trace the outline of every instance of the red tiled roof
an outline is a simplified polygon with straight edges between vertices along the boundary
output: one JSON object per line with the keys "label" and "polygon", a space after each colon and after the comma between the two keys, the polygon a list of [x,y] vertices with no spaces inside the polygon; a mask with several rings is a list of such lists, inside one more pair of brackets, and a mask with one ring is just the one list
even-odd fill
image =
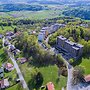
{"label": "red tiled roof", "polygon": [[1,88],[4,88],[9,86],[9,84],[8,79],[2,79],[1,81],[0,79],[0,90],[1,90]]}
{"label": "red tiled roof", "polygon": [[0,82],[0,88],[3,88],[4,86],[4,80],[3,78]]}
{"label": "red tiled roof", "polygon": [[19,30],[16,34],[16,36],[19,36],[21,33]]}
{"label": "red tiled roof", "polygon": [[13,67],[14,66],[10,63],[7,63],[6,65],[6,69],[7,67],[8,69]]}
{"label": "red tiled roof", "polygon": [[86,77],[84,78],[86,82],[89,82],[90,80],[90,75],[86,75],[88,76],[84,76]]}
{"label": "red tiled roof", "polygon": [[47,89],[50,90],[56,90],[54,88],[54,84],[51,82],[50,81],[47,85]]}

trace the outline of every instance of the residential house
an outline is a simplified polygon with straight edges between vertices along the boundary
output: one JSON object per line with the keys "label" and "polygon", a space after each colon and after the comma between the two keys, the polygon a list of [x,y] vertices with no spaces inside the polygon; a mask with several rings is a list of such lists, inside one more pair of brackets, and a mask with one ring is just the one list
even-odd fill
{"label": "residential house", "polygon": [[20,53],[20,50],[18,49],[16,49],[11,52],[15,53],[13,54],[16,55]]}
{"label": "residential house", "polygon": [[62,50],[68,53],[68,55],[72,56],[72,58],[77,59],[80,57],[81,57],[81,56],[83,52],[83,45],[76,43],[73,42],[68,39],[67,39],[61,35],[62,36],[58,36],[57,38],[56,45],[57,48]]}
{"label": "residential house", "polygon": [[8,79],[4,79],[0,80],[0,89],[4,89],[10,86]]}
{"label": "residential house", "polygon": [[32,34],[36,34],[36,31],[32,31]]}
{"label": "residential house", "polygon": [[6,39],[11,40],[12,40],[11,36],[6,36]]}
{"label": "residential house", "polygon": [[15,36],[17,36],[21,35],[22,32],[19,31],[15,33]]}
{"label": "residential house", "polygon": [[55,90],[54,85],[52,82],[48,82],[50,83],[47,83],[46,88],[46,90]]}
{"label": "residential house", "polygon": [[17,58],[18,61],[19,59],[21,64],[22,64],[28,61],[27,60],[27,59],[23,57],[21,58]]}
{"label": "residential house", "polygon": [[9,45],[9,49],[11,52],[15,50],[16,49],[14,45]]}
{"label": "residential house", "polygon": [[7,40],[5,40],[4,45],[6,46],[10,44]]}
{"label": "residential house", "polygon": [[90,83],[90,75],[88,75],[84,77],[85,81],[88,83]]}
{"label": "residential house", "polygon": [[48,35],[48,31],[49,27],[43,27],[40,31],[40,33],[38,35],[38,41],[43,41]]}
{"label": "residential house", "polygon": [[39,33],[38,37],[38,41],[42,41],[41,42],[43,41],[45,37],[43,33]]}
{"label": "residential house", "polygon": [[3,78],[4,74],[4,70],[2,66],[0,69],[0,77]]}
{"label": "residential house", "polygon": [[0,70],[0,74],[4,72],[3,67],[1,67]]}
{"label": "residential house", "polygon": [[48,35],[48,33],[49,27],[44,27],[39,31],[44,34],[45,37],[49,36]]}
{"label": "residential house", "polygon": [[0,33],[0,39],[4,38],[3,37],[2,33],[1,35]]}
{"label": "residential house", "polygon": [[10,31],[11,32],[7,32],[6,35],[6,36],[10,36],[14,35],[14,32]]}
{"label": "residential house", "polygon": [[84,23],[80,24],[80,26],[87,28],[88,26],[88,24],[82,24]]}
{"label": "residential house", "polygon": [[10,71],[11,71],[15,68],[14,67],[11,63],[6,63],[4,66],[5,70]]}

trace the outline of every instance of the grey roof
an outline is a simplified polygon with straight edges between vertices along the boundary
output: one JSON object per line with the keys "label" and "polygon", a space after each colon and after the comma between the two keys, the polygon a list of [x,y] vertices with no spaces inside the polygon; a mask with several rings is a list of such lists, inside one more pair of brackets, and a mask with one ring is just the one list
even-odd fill
{"label": "grey roof", "polygon": [[39,31],[39,35],[44,35],[44,33],[40,32]]}
{"label": "grey roof", "polygon": [[10,49],[15,49],[15,47],[16,46],[12,45],[11,44]]}
{"label": "grey roof", "polygon": [[0,34],[0,38],[4,37],[2,36],[4,35]]}
{"label": "grey roof", "polygon": [[62,40],[66,40],[67,39],[63,36],[61,35],[57,37]]}
{"label": "grey roof", "polygon": [[76,50],[79,50],[80,48],[73,46],[72,48]]}
{"label": "grey roof", "polygon": [[42,30],[39,32],[45,32],[47,30]]}
{"label": "grey roof", "polygon": [[2,67],[0,69],[0,73],[2,73],[4,71]]}
{"label": "grey roof", "polygon": [[48,27],[43,27],[42,30],[50,28]]}
{"label": "grey roof", "polygon": [[69,40],[66,40],[65,42],[71,45],[74,45],[75,43]]}
{"label": "grey roof", "polygon": [[83,45],[79,44],[76,45],[80,48],[85,47]]}

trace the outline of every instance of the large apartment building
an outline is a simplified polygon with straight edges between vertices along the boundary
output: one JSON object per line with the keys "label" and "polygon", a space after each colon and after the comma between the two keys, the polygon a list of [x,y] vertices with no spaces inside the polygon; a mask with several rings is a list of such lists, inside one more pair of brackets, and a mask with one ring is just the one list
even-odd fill
{"label": "large apartment building", "polygon": [[69,54],[72,58],[77,59],[81,57],[83,52],[83,45],[79,44],[73,42],[61,35],[62,36],[58,36],[57,38],[56,47],[59,49],[64,51]]}
{"label": "large apartment building", "polygon": [[55,23],[57,24],[52,25],[49,27],[44,27],[41,29],[39,34],[38,35],[38,39],[39,41],[43,41],[48,35],[49,34],[53,33],[59,29],[60,28],[65,27],[65,24],[61,24]]}

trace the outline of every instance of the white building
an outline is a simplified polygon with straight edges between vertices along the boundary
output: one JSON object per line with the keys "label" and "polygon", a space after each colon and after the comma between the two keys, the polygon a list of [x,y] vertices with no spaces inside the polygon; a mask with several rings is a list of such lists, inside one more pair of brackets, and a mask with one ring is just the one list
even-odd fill
{"label": "white building", "polygon": [[45,36],[43,33],[39,33],[38,37],[38,41],[42,41],[41,42],[44,40]]}

